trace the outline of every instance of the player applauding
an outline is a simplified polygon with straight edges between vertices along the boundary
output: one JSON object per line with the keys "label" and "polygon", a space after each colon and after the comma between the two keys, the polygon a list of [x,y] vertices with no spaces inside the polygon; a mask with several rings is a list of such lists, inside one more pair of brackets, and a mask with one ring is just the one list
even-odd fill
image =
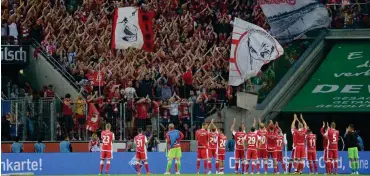
{"label": "player applauding", "polygon": [[276,152],[277,135],[277,129],[275,129],[275,127],[272,120],[271,120],[269,125],[268,128],[268,132],[266,136],[267,142],[267,148],[268,158],[271,158],[273,161],[274,172],[276,175],[277,169]]}
{"label": "player applauding", "polygon": [[[286,143],[285,138],[284,140],[284,136],[281,129],[278,125],[278,122],[276,122],[276,128],[278,128],[278,133],[276,141],[276,145],[277,143],[275,150],[276,152],[277,162],[280,162],[283,169],[283,171],[286,175],[286,164],[283,159],[283,156],[282,151],[283,147]],[[277,165],[277,174],[281,174],[279,172],[279,168]]]}
{"label": "player applauding", "polygon": [[224,174],[224,163],[226,151],[226,147],[227,137],[223,134],[222,130],[219,130],[218,143],[217,155],[216,166],[216,170],[218,173],[219,174]]}
{"label": "player applauding", "polygon": [[[329,163],[328,161],[329,174],[335,173],[336,175],[338,172],[338,147],[339,131],[335,129],[336,127],[336,125],[333,121],[330,126],[330,127],[325,134],[325,135],[328,139],[328,147],[327,154],[328,152],[328,157]],[[334,160],[334,168],[330,165],[333,163]]]}
{"label": "player applauding", "polygon": [[257,174],[261,173],[260,172],[260,159],[263,159],[265,174],[267,174],[268,167],[267,152],[267,138],[266,140],[267,131],[266,131],[264,123],[261,122],[261,120],[259,120],[259,128],[261,128],[257,131],[258,137],[258,148],[257,153],[258,151],[257,170]]}
{"label": "player applauding", "polygon": [[309,129],[307,129],[307,155],[309,156],[307,156],[309,163],[310,173],[318,173],[318,169],[316,161],[317,160],[316,155],[316,134],[313,134],[311,130]]}
{"label": "player applauding", "polygon": [[136,131],[138,131],[138,135],[134,137],[134,141],[136,145],[136,166],[138,175],[140,175],[141,174],[140,167],[141,169],[140,164],[142,162],[144,162],[145,169],[147,174],[149,174],[149,168],[147,160],[147,148],[148,140],[146,136],[142,134],[143,132],[141,128],[140,128]]}
{"label": "player applauding", "polygon": [[[325,164],[325,168],[327,175],[329,172],[329,165],[328,161],[329,162],[327,158],[328,157],[327,152],[328,152],[327,148],[328,144],[328,139],[325,135],[325,134],[327,130],[326,128],[325,130],[325,123],[323,120],[323,125],[321,129],[320,128],[320,132],[323,138],[323,150],[324,148],[323,156]],[[327,125],[327,128],[329,128],[329,125]]]}
{"label": "player applauding", "polygon": [[197,141],[197,160],[196,164],[197,172],[199,175],[200,167],[200,160],[203,160],[204,162],[204,172],[206,175],[207,171],[207,161],[208,155],[207,157],[208,149],[208,140],[209,142],[208,135],[208,131],[206,130],[208,126],[207,123],[203,123],[202,125],[202,129],[197,130],[195,136],[195,137]]}
{"label": "player applauding", "polygon": [[239,162],[242,162],[242,166],[241,164],[242,169],[242,173],[244,173],[245,167],[245,151],[244,144],[246,135],[245,131],[244,122],[242,119],[242,125],[239,126],[238,131],[237,133],[234,129],[234,128],[236,121],[235,117],[234,120],[230,130],[234,136],[235,141],[235,151],[234,155],[235,161],[235,172],[237,175],[239,167]]}
{"label": "player applauding", "polygon": [[210,124],[208,126],[208,161],[208,174],[211,174],[212,168],[212,158],[215,160],[217,160],[217,150],[218,134],[216,126],[214,124],[214,120],[212,119]]}
{"label": "player applauding", "polygon": [[246,172],[248,175],[249,165],[250,160],[252,165],[251,169],[251,172],[249,173],[253,174],[254,173],[254,169],[256,164],[257,156],[257,146],[258,136],[256,132],[255,126],[255,122],[251,128],[250,132],[246,135],[247,149],[247,154],[246,159],[247,157],[246,164]]}
{"label": "player applauding", "polygon": [[[296,173],[302,173],[302,172],[304,165],[304,160],[306,156],[305,142],[307,130],[307,125],[303,118],[302,113],[300,117],[301,117],[302,123],[300,123],[295,113],[293,122],[291,126],[291,129],[293,137],[295,140],[295,145],[294,143],[295,149],[295,159],[297,160],[298,164],[297,168]],[[299,122],[298,127],[298,129],[297,130],[294,123],[298,121]]]}
{"label": "player applauding", "polygon": [[101,154],[100,169],[100,173],[101,175],[103,170],[104,164],[104,160],[106,160],[106,174],[108,174],[110,166],[110,161],[113,157],[112,147],[113,143],[113,139],[114,141],[115,139],[114,133],[110,131],[111,127],[111,124],[107,123],[105,129],[106,127],[106,130],[101,132],[102,143]]}

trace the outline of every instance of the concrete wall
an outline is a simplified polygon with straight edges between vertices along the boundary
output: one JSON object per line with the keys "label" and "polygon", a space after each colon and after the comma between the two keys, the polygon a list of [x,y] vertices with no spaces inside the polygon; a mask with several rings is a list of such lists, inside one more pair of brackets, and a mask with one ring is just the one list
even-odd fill
{"label": "concrete wall", "polygon": [[30,47],[30,55],[29,53],[30,59],[29,57],[30,62],[29,67],[24,70],[24,76],[26,80],[30,82],[33,87],[38,90],[41,90],[44,85],[48,85],[51,84],[54,86],[54,90],[56,94],[60,97],[64,97],[67,93],[71,94],[72,98],[76,98],[78,95],[78,91],[70,84],[68,80],[61,75],[61,73],[56,70],[53,65],[50,64],[47,60],[42,54],[38,54],[38,56],[35,60],[33,57],[33,53],[36,49],[34,47]]}

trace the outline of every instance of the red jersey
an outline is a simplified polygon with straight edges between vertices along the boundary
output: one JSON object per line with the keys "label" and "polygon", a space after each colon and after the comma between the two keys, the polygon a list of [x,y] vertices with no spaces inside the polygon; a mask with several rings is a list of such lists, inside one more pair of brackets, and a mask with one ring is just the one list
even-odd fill
{"label": "red jersey", "polygon": [[236,142],[235,143],[235,150],[244,150],[244,142],[246,137],[246,133],[244,131],[240,132],[240,131],[237,132],[233,131],[234,138]]}
{"label": "red jersey", "polygon": [[267,140],[266,138],[267,132],[264,128],[264,130],[258,130],[257,132],[259,144],[258,148],[261,149],[267,149]]}
{"label": "red jersey", "polygon": [[258,135],[256,132],[251,132],[246,135],[247,145],[248,150],[256,150],[257,147]]}
{"label": "red jersey", "polygon": [[266,136],[267,142],[266,142],[267,144],[267,150],[270,151],[275,151],[277,143],[277,134],[274,132],[269,132],[269,134],[268,132]]}
{"label": "red jersey", "polygon": [[208,141],[209,139],[208,144],[208,149],[217,149],[218,135],[216,132],[208,132]]}
{"label": "red jersey", "polygon": [[226,146],[227,138],[226,136],[222,134],[223,135],[219,135],[218,138],[218,152],[219,156],[221,154],[225,154],[226,150]]}
{"label": "red jersey", "polygon": [[282,151],[283,147],[285,144],[284,140],[284,136],[282,135],[277,135],[276,140],[276,146],[275,150],[278,151]]}
{"label": "red jersey", "polygon": [[189,107],[188,103],[181,103],[179,107],[179,113],[180,111],[179,116],[181,118],[188,118],[189,120],[190,116]]}
{"label": "red jersey", "polygon": [[323,137],[323,148],[326,149],[328,145],[328,139],[326,135],[325,137],[325,132],[323,126],[320,130],[321,134]]}
{"label": "red jersey", "polygon": [[330,129],[332,128],[328,129],[325,136],[327,136],[328,140],[328,149],[333,150],[337,150],[338,148],[338,147],[339,131],[334,129]]}
{"label": "red jersey", "polygon": [[208,146],[208,131],[204,129],[200,129],[196,131],[196,135],[195,135],[197,142],[198,148],[206,148],[207,150]]}
{"label": "red jersey", "polygon": [[111,151],[113,150],[112,146],[113,142],[114,139],[115,141],[114,133],[108,130],[106,130],[101,132],[102,144],[103,142],[101,151]]}
{"label": "red jersey", "polygon": [[301,128],[303,129],[292,129],[292,133],[294,140],[294,144],[292,145],[296,146],[301,145],[299,146],[304,146],[305,144],[305,139],[307,131],[307,129],[305,128]]}
{"label": "red jersey", "polygon": [[147,113],[148,113],[147,103],[139,103],[138,102],[136,111],[137,113],[137,118],[142,119],[146,119],[148,115]]}
{"label": "red jersey", "polygon": [[316,134],[311,134],[307,135],[307,150],[310,151],[316,151]]}
{"label": "red jersey", "polygon": [[134,141],[136,145],[136,152],[143,153],[146,151],[146,146],[147,140],[146,136],[142,134],[138,134],[138,135],[134,137]]}

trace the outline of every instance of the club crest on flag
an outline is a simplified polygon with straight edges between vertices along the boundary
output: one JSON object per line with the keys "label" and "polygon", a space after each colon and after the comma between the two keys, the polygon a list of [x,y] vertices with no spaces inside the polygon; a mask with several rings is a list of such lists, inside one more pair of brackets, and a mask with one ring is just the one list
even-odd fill
{"label": "club crest on flag", "polygon": [[[137,172],[138,172],[136,165],[137,161],[136,162],[136,157],[134,156],[129,162],[128,164]],[[143,167],[144,163],[143,161],[140,161],[140,169]]]}
{"label": "club crest on flag", "polygon": [[279,43],[269,34],[263,29],[255,25],[242,20],[238,18],[235,18],[233,34],[232,35],[232,43],[230,55],[229,85],[237,86],[244,82],[245,80],[250,78],[256,76],[261,69],[263,65],[268,63],[271,61],[276,59],[283,54],[283,49]]}

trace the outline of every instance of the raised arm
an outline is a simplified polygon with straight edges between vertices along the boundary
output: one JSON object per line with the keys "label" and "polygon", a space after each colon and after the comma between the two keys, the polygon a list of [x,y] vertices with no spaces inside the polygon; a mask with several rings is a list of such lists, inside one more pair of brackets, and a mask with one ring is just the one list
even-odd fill
{"label": "raised arm", "polygon": [[234,117],[233,123],[230,129],[230,130],[233,134],[234,131],[234,127],[236,122],[236,119]]}
{"label": "raised arm", "polygon": [[295,129],[295,125],[297,118],[296,114],[294,114],[294,119],[291,125],[291,130]]}
{"label": "raised arm", "polygon": [[242,122],[242,130],[245,131],[244,119],[243,118],[241,124]]}
{"label": "raised arm", "polygon": [[256,119],[254,117],[253,127],[255,127],[256,123]]}
{"label": "raised arm", "polygon": [[325,122],[323,120],[323,125],[320,130],[321,135],[324,136],[325,132],[324,128],[325,130]]}
{"label": "raised arm", "polygon": [[304,119],[302,114],[300,114],[300,117],[304,126],[305,129],[307,129],[307,124]]}

